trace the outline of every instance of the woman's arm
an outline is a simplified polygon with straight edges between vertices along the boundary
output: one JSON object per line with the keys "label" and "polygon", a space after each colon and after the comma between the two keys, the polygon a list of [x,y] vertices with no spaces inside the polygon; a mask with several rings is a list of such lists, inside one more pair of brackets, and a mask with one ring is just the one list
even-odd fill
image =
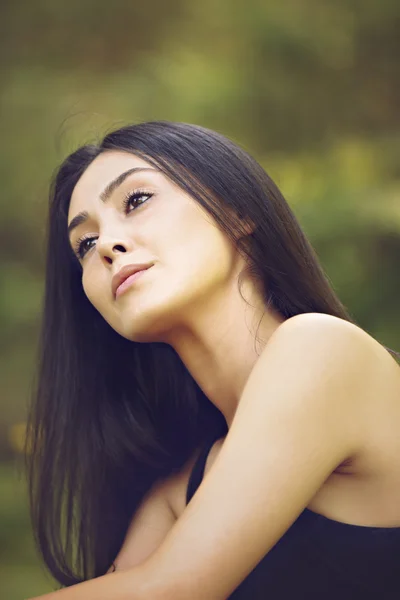
{"label": "woman's arm", "polygon": [[[159,546],[176,521],[176,517],[173,512],[168,499],[170,493],[169,489],[171,485],[172,478],[161,482],[157,482],[146,495],[138,509],[135,513],[130,523],[122,545],[115,559],[113,564],[117,570],[125,570],[139,565],[146,561]],[[114,572],[114,567],[111,567],[108,572]]]}
{"label": "woman's arm", "polygon": [[39,598],[45,600],[188,600],[225,600],[275,544],[309,503],[327,478],[340,463],[358,453],[366,440],[368,404],[377,394],[378,386],[374,354],[371,350],[371,338],[356,326],[332,316],[310,313],[291,318],[278,328],[265,347],[248,379],[231,426],[216,460],[191,501],[159,547],[144,564],[122,573],[117,572]]}
{"label": "woman's arm", "polygon": [[128,570],[114,572],[98,577],[94,579],[43,595],[34,597],[28,600],[149,600],[153,597],[147,594],[147,583],[151,580],[151,576],[146,569],[146,563],[142,563],[140,566],[132,568]]}

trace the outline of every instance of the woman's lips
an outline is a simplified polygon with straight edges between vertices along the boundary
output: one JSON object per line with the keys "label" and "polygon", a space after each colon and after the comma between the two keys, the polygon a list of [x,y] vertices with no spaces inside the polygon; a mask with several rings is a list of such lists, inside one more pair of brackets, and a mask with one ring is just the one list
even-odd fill
{"label": "woman's lips", "polygon": [[150,267],[145,269],[138,271],[130,276],[122,282],[116,290],[115,298],[116,297],[117,298],[121,295],[142,275],[152,267]]}

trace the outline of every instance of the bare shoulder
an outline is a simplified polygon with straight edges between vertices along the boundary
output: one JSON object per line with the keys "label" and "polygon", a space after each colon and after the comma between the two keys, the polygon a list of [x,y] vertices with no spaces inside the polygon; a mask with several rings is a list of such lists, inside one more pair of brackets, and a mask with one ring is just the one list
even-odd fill
{"label": "bare shoulder", "polygon": [[[346,364],[346,362],[355,364],[355,377],[366,382],[361,396],[355,403],[361,421],[366,424],[363,448],[348,470],[358,473],[371,474],[381,477],[383,473],[395,473],[398,480],[400,464],[397,459],[400,454],[400,442],[398,435],[400,424],[400,366],[384,346],[370,334],[354,323],[324,313],[304,313],[286,320],[276,331],[270,340],[276,344],[278,352],[280,347],[296,347],[296,343],[310,362],[314,359],[320,364],[320,355],[328,359],[334,358],[334,354]],[[328,351],[324,353],[324,345]]]}
{"label": "bare shoulder", "polygon": [[390,406],[397,416],[400,409],[400,365],[382,344],[366,331],[354,323],[323,313],[304,313],[286,320],[275,332],[271,338],[271,342],[276,344],[276,347],[283,346],[296,348],[296,341],[303,352],[309,350],[306,356],[307,362],[320,359],[319,354],[330,359],[339,358],[344,364],[353,363],[357,369],[356,375],[367,382],[365,397],[362,401],[360,406],[366,408],[367,397],[372,399],[368,406],[372,411],[374,406],[383,412]]}
{"label": "bare shoulder", "polygon": [[381,346],[374,338],[358,325],[354,323],[330,314],[311,312],[298,314],[285,320],[277,329],[275,333],[297,332],[330,331],[336,331],[363,340],[367,343],[374,343]]}
{"label": "bare shoulder", "polygon": [[367,361],[380,373],[387,372],[393,374],[395,380],[400,381],[400,366],[386,348],[370,334],[355,323],[324,313],[303,313],[289,318],[280,325],[272,337],[270,341],[296,339],[308,339],[311,343],[319,338],[319,342],[325,340],[327,345],[336,339],[342,343],[342,349],[347,345],[353,350],[357,351],[359,355]]}

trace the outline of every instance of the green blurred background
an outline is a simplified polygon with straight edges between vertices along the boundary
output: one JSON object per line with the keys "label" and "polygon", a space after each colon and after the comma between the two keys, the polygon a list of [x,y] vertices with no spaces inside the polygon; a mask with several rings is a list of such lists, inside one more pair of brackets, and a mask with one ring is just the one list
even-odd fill
{"label": "green blurred background", "polygon": [[21,451],[27,407],[35,368],[35,351],[43,289],[45,215],[50,176],[66,154],[85,141],[92,141],[107,131],[130,122],[158,119],[192,122],[218,130],[238,142],[253,154],[280,186],[317,251],[333,285],[357,323],[385,345],[400,351],[400,161],[400,87],[398,63],[400,44],[400,2],[388,0],[335,0],[240,1],[236,0],[149,0],[142,2],[115,0],[2,0],[0,11],[1,79],[1,108],[0,283],[0,355],[0,598],[18,600],[52,590],[52,579],[46,575],[34,550],[27,509],[26,490],[21,470]]}

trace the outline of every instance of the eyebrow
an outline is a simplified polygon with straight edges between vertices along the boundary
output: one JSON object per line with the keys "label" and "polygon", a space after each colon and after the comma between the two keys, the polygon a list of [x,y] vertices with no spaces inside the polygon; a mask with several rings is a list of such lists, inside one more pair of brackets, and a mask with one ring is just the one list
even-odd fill
{"label": "eyebrow", "polygon": [[[125,180],[129,176],[134,173],[145,171],[156,171],[158,170],[153,168],[147,167],[134,167],[124,172],[119,175],[109,183],[108,183],[104,189],[100,194],[99,198],[103,203],[107,202],[113,193]],[[88,211],[82,211],[73,218],[68,226],[68,235],[77,227],[86,221],[89,217]]]}

